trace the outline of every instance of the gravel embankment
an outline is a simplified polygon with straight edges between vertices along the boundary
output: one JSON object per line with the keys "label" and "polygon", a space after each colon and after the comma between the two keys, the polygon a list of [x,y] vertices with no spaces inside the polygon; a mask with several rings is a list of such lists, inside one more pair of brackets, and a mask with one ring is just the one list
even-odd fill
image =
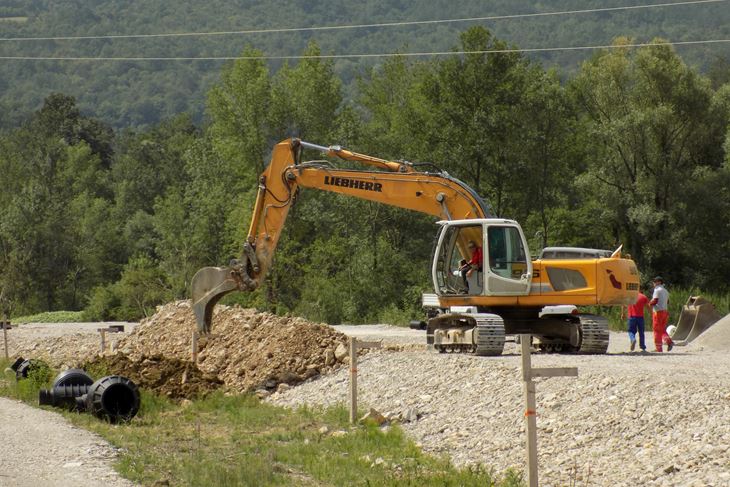
{"label": "gravel embankment", "polygon": [[[730,482],[730,353],[690,350],[679,347],[667,355],[628,353],[626,335],[612,333],[608,356],[533,355],[533,367],[578,366],[579,378],[537,379],[538,435],[541,485],[635,486],[640,485],[683,486],[729,486]],[[359,360],[358,381],[361,407],[373,407],[387,415],[413,419],[402,423],[405,431],[427,451],[448,454],[457,465],[483,463],[500,472],[512,466],[524,472],[524,407],[519,355],[515,346],[509,344],[504,357],[479,357],[414,350],[373,352]],[[326,405],[347,401],[348,381],[346,369],[273,395],[268,399],[279,405]],[[395,341],[400,344],[424,340],[423,332],[395,329]],[[352,332],[370,340],[367,327]],[[373,330],[389,341],[387,330]]]}
{"label": "gravel embankment", "polygon": [[59,369],[63,369],[75,366],[81,361],[90,360],[100,352],[100,335],[97,330],[112,325],[123,325],[125,331],[121,333],[106,333],[105,344],[108,350],[116,347],[120,340],[134,330],[136,323],[122,322],[107,322],[103,323],[32,323],[16,325],[8,332],[9,353],[13,357],[33,358],[46,360],[53,366]]}

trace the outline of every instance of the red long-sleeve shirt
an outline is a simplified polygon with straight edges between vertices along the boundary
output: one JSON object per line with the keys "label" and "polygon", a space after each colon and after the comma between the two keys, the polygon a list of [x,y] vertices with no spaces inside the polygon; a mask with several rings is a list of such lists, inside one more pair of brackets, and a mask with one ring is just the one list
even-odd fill
{"label": "red long-sleeve shirt", "polygon": [[483,257],[482,252],[482,248],[480,247],[476,247],[473,251],[471,260],[468,263],[477,267],[482,267]]}
{"label": "red long-sleeve shirt", "polygon": [[643,293],[639,293],[636,303],[628,306],[628,317],[644,317],[644,307],[648,305],[649,299]]}

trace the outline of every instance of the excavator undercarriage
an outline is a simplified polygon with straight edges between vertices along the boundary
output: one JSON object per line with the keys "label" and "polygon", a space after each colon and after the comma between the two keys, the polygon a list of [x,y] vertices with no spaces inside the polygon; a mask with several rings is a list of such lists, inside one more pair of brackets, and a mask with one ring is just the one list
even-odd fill
{"label": "excavator undercarriage", "polygon": [[[533,345],[540,351],[548,353],[568,353],[601,354],[606,353],[609,343],[609,335],[608,320],[603,317],[589,314],[576,314],[517,320],[513,318],[504,319],[499,313],[445,313],[430,319],[426,327],[427,337],[427,344],[440,353],[450,352],[473,353],[477,355],[501,355],[508,337],[516,337],[523,332],[533,335]],[[513,315],[512,310],[503,310],[505,316]]]}

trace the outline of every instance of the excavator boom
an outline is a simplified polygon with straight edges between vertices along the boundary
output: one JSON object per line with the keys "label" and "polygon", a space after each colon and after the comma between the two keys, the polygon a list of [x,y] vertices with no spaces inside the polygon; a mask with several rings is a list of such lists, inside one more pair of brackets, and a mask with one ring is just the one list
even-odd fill
{"label": "excavator boom", "polygon": [[[494,216],[490,207],[468,186],[442,171],[420,171],[415,164],[399,161],[390,161],[349,151],[337,146],[327,147],[288,138],[274,147],[270,163],[259,178],[258,192],[249,231],[240,259],[234,260],[226,267],[207,267],[198,271],[192,280],[192,293],[193,307],[199,330],[206,333],[210,330],[214,305],[226,294],[235,290],[251,291],[259,287],[271,265],[276,247],[289,212],[299,188],[312,188],[351,196],[432,215],[442,220],[457,220],[487,218]],[[316,150],[329,156],[360,163],[374,168],[363,170],[337,168],[325,162],[301,162],[302,149]]]}

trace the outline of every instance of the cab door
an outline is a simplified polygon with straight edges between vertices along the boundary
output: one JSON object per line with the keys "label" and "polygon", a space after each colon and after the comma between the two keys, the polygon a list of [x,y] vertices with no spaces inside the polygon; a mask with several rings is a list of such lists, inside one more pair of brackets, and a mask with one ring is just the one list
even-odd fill
{"label": "cab door", "polygon": [[485,294],[494,296],[505,295],[528,295],[530,290],[532,275],[532,264],[523,232],[519,226],[508,224],[486,224],[486,232],[484,232],[484,247],[486,251],[484,255],[485,287]]}

